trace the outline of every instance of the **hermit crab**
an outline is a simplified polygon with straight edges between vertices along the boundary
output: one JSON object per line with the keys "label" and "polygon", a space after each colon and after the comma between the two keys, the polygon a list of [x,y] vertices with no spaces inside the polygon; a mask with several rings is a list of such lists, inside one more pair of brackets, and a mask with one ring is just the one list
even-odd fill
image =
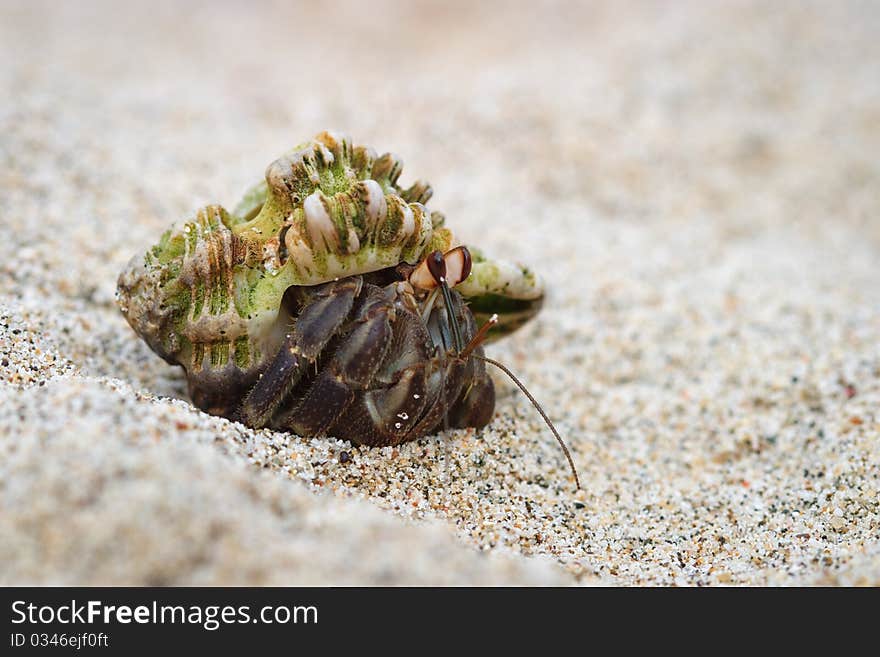
{"label": "hermit crab", "polygon": [[477,249],[459,244],[440,213],[426,209],[433,189],[421,180],[404,189],[398,183],[403,164],[396,156],[353,144],[347,137],[325,131],[269,164],[263,180],[248,191],[231,213],[216,204],[199,210],[194,218],[165,232],[155,246],[133,258],[118,278],[117,301],[130,326],[162,358],[185,369],[192,401],[202,410],[252,426],[291,431],[304,436],[329,435],[367,446],[384,446],[414,440],[442,428],[482,427],[492,419],[496,393],[485,363],[499,367],[513,379],[535,405],[562,446],[579,486],[567,448],[537,402],[505,366],[485,356],[482,344],[515,329],[537,313],[543,301],[543,286],[532,270],[490,258]]}

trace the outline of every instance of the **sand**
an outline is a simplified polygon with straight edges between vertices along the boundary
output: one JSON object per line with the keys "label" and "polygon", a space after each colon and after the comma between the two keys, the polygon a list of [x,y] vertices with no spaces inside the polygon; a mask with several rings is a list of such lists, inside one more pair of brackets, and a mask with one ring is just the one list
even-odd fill
{"label": "sand", "polygon": [[[880,6],[867,2],[693,3],[525,3],[520,6],[353,3],[333,7],[199,3],[3,3],[0,9],[0,404],[0,584],[476,584],[745,585],[880,584],[880,60]],[[165,227],[210,202],[231,206],[277,154],[327,127],[404,158],[404,181],[427,177],[437,192],[432,202],[466,241],[533,266],[548,282],[548,299],[539,318],[489,351],[520,374],[569,442],[584,488],[576,493],[563,456],[529,403],[501,377],[495,419],[486,429],[448,432],[393,449],[357,449],[345,442],[254,430],[198,412],[187,402],[184,378],[135,337],[114,305],[116,275],[131,256],[153,243]]]}

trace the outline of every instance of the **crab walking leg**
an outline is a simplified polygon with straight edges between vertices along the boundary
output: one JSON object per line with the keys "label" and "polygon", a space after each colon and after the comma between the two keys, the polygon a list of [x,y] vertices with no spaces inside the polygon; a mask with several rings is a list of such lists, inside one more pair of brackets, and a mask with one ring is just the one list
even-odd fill
{"label": "crab walking leg", "polygon": [[327,431],[330,435],[347,437],[359,444],[371,446],[394,445],[404,441],[422,417],[431,400],[429,388],[430,371],[434,368],[430,338],[415,308],[409,308],[396,297],[391,343],[382,363],[374,375],[367,390],[358,391],[355,400]]}
{"label": "crab walking leg", "polygon": [[[474,427],[479,428],[486,425],[491,421],[495,405],[495,390],[493,381],[486,371],[485,362],[479,359],[484,356],[482,345],[486,340],[490,329],[498,323],[498,315],[493,315],[475,334],[473,331],[476,325],[471,315],[466,321],[466,331],[473,336],[458,356],[468,363],[469,370],[466,379],[468,383],[460,396],[450,408],[447,418],[449,426],[456,428]],[[478,358],[469,358],[473,353]]]}
{"label": "crab walking leg", "polygon": [[[488,374],[484,363],[476,359],[469,359],[468,364],[473,366],[472,377],[465,377],[471,381],[465,388],[460,396],[453,404],[447,414],[447,420],[450,428],[462,428],[471,427],[480,428],[488,424],[492,418],[495,406],[495,390],[493,381]],[[475,351],[478,356],[482,356],[483,352],[482,348],[477,348]]]}
{"label": "crab walking leg", "polygon": [[350,331],[335,350],[332,358],[305,393],[304,397],[294,410],[280,421],[284,427],[306,437],[323,435],[346,410],[359,393],[369,388],[390,347],[395,310],[392,302],[382,288],[370,287],[364,297]]}
{"label": "crab walking leg", "polygon": [[305,373],[315,362],[328,343],[348,316],[362,287],[362,279],[357,276],[311,288],[293,327],[273,360],[243,401],[241,409],[242,420],[251,427],[260,428],[270,424],[273,416]]}
{"label": "crab walking leg", "polygon": [[327,431],[329,435],[344,437],[356,444],[374,447],[396,445],[403,441],[417,422],[429,401],[427,397],[425,363],[419,363],[397,373],[396,380],[390,384],[373,381],[378,386],[366,391],[357,391],[348,407],[334,421]]}

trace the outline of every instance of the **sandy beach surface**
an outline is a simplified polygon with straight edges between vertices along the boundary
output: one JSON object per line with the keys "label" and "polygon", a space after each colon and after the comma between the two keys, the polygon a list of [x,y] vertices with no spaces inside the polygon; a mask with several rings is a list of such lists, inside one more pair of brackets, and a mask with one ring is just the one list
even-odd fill
{"label": "sandy beach surface", "polygon": [[[329,584],[880,585],[880,39],[880,4],[872,2],[482,3],[263,3],[5,3],[0,10],[0,584]],[[165,227],[211,202],[230,207],[275,156],[328,127],[404,158],[403,181],[428,178],[436,190],[432,202],[465,241],[540,270],[549,288],[544,310],[530,325],[488,350],[522,377],[568,441],[584,487],[577,493],[563,455],[526,399],[501,377],[495,419],[483,430],[450,431],[392,449],[353,448],[349,443],[251,429],[198,411],[188,403],[183,373],[160,360],[132,332],[114,304],[116,277],[129,258],[154,243]]]}

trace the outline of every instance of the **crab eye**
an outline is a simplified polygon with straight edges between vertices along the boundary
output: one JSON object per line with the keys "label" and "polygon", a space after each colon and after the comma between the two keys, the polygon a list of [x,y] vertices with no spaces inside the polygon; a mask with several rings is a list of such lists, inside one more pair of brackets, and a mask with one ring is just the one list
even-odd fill
{"label": "crab eye", "polygon": [[410,276],[409,281],[414,287],[425,290],[430,290],[437,287],[440,277],[445,277],[445,264],[441,251],[433,251],[417,266]]}
{"label": "crab eye", "polygon": [[444,260],[443,255],[440,251],[434,251],[426,258],[425,262],[431,276],[437,285],[442,280],[446,278],[446,264]]}
{"label": "crab eye", "polygon": [[472,262],[469,250],[464,246],[459,246],[447,252],[443,257],[445,264],[447,282],[450,287],[454,287],[467,278],[470,274]]}
{"label": "crab eye", "polygon": [[443,254],[439,251],[434,251],[427,256],[412,273],[409,279],[410,283],[415,287],[426,290],[435,289],[439,284],[443,278],[449,286],[453,287],[467,278],[470,273],[472,263],[470,254],[467,248],[463,246],[459,246]]}

